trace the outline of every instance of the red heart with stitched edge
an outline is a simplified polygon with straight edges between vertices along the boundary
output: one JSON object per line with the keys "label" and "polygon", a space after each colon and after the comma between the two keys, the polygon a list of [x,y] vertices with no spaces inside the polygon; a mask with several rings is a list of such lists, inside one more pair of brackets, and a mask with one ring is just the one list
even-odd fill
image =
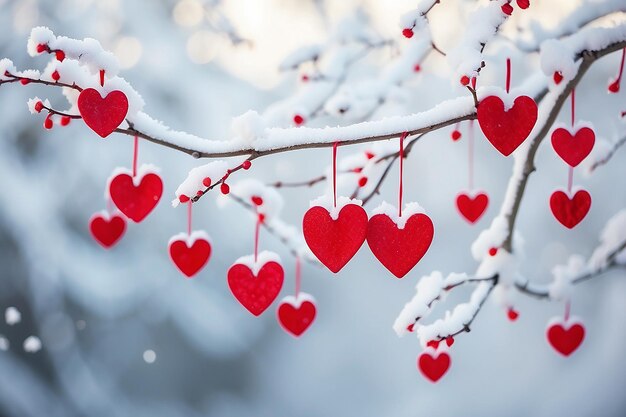
{"label": "red heart with stitched edge", "polygon": [[562,191],[558,190],[553,193],[550,198],[550,208],[555,218],[564,226],[571,229],[581,222],[585,217],[589,211],[591,204],[591,196],[586,190],[578,190],[570,200],[568,195]]}
{"label": "red heart with stitched edge", "polygon": [[303,220],[303,232],[306,243],[318,259],[330,270],[335,273],[339,272],[357,252],[366,238],[368,221],[367,214],[363,208],[355,204],[347,204],[340,211],[336,220],[332,218],[328,210],[320,206],[311,207],[305,214]]}
{"label": "red heart with stitched edge", "polygon": [[417,213],[410,216],[406,222],[404,228],[400,229],[392,219],[386,214],[377,214],[370,218],[367,231],[367,242],[373,254],[388,270],[398,278],[404,277],[421,259],[427,251],[432,242],[434,234],[434,227],[430,218],[425,213]]}
{"label": "red heart with stitched edge", "polygon": [[582,127],[573,136],[566,128],[558,128],[554,130],[551,136],[552,145],[556,153],[571,167],[575,167],[581,163],[589,154],[592,150],[595,142],[595,133],[590,127]]}
{"label": "red heart with stitched edge", "polygon": [[246,265],[237,263],[231,266],[228,271],[228,284],[231,291],[237,300],[253,315],[258,316],[264,312],[272,303],[278,295],[283,285],[284,273],[282,266],[273,260],[263,265],[255,276],[252,270]]}
{"label": "red heart with stitched edge", "polygon": [[212,249],[209,241],[203,238],[196,238],[193,242],[191,246],[188,246],[188,242],[186,238],[172,240],[169,245],[169,251],[171,259],[179,270],[185,275],[190,278],[200,271],[206,264],[209,260]]}
{"label": "red heart with stitched edge", "polygon": [[94,239],[102,246],[108,249],[115,245],[122,237],[126,229],[126,221],[122,216],[115,214],[110,216],[97,213],[90,218],[89,227],[90,231]]}
{"label": "red heart with stitched edge", "polygon": [[81,91],[77,101],[79,113],[87,126],[100,136],[104,138],[111,134],[124,120],[128,112],[128,100],[126,96],[122,91],[116,90],[110,92],[103,98],[98,91],[92,88],[88,88]]}
{"label": "red heart with stitched edge", "polygon": [[530,134],[536,122],[538,113],[537,106],[534,100],[527,96],[520,96],[515,99],[511,108],[505,111],[503,101],[497,96],[488,96],[479,103],[477,111],[477,116],[480,127],[486,137],[499,152],[505,156],[510,155]]}
{"label": "red heart with stitched edge", "polygon": [[112,200],[118,209],[129,218],[138,223],[144,219],[153,209],[158,203],[161,197],[163,189],[163,184],[161,179],[156,173],[146,173],[141,179],[137,186],[133,181],[133,177],[125,173],[120,173],[111,180],[109,187],[109,192]]}
{"label": "red heart with stitched edge", "polygon": [[585,330],[582,324],[578,323],[574,324],[567,328],[560,322],[549,327],[546,334],[548,340],[551,346],[559,353],[565,356],[568,356],[576,350],[581,344],[585,335]]}
{"label": "red heart with stitched edge", "polygon": [[299,303],[298,300],[290,296],[284,298],[281,302],[277,311],[277,315],[279,323],[284,330],[296,338],[303,334],[308,329],[315,319],[316,313],[316,308],[315,303],[309,300],[305,300]]}
{"label": "red heart with stitched edge", "polygon": [[433,383],[437,382],[448,370],[451,362],[450,357],[447,352],[441,352],[435,358],[430,351],[425,351],[420,354],[417,362],[418,368],[423,375]]}
{"label": "red heart with stitched edge", "polygon": [[468,222],[472,224],[478,221],[485,212],[488,205],[489,199],[487,194],[481,192],[472,197],[466,193],[458,193],[456,200],[456,205],[459,212]]}

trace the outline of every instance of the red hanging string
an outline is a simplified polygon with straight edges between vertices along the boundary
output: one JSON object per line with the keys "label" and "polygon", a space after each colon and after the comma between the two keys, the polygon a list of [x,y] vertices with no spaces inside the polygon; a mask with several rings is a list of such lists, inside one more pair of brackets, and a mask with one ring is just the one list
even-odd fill
{"label": "red hanging string", "polygon": [[506,93],[508,94],[510,90],[511,72],[511,62],[510,58],[507,58],[506,65]]}
{"label": "red hanging string", "polygon": [[[575,123],[576,114],[575,110],[576,106],[575,95],[576,91],[574,87],[571,93],[571,125],[573,129],[573,127]],[[568,194],[572,194],[571,193],[573,182],[573,171],[574,171],[573,167],[569,166],[568,167]]]}
{"label": "red hanging string", "polygon": [[192,200],[189,200],[188,205],[188,210],[187,215],[188,213],[187,232],[188,236],[190,236],[192,231]]}
{"label": "red hanging string", "polygon": [[470,120],[469,124],[468,139],[468,149],[469,147],[468,154],[468,176],[469,190],[472,191],[474,187],[474,135],[473,120]]}
{"label": "red hanging string", "polygon": [[409,132],[404,132],[400,137],[399,160],[399,184],[398,207],[398,214],[400,218],[402,215],[402,211],[403,189],[403,171],[404,149],[404,140],[407,136]]}
{"label": "red hanging string", "polygon": [[337,149],[339,142],[334,142],[333,147],[333,162],[332,166],[333,186],[333,206],[336,207],[337,205],[337,199],[336,180],[336,174],[337,168],[336,170],[337,154]]}
{"label": "red hanging string", "polygon": [[257,218],[255,230],[254,243],[254,262],[256,263],[258,259],[258,250],[259,242],[260,228],[262,221],[262,214],[257,213]]}
{"label": "red hanging string", "polygon": [[105,74],[105,70],[101,69],[99,72],[100,81],[100,85],[103,87],[104,86]]}
{"label": "red hanging string", "polygon": [[575,88],[573,88],[571,94],[571,125],[573,128],[575,121]]}
{"label": "red hanging string", "polygon": [[137,172],[138,149],[138,137],[139,136],[135,135],[134,140],[133,154],[132,169],[132,174],[133,178],[136,176]]}
{"label": "red hanging string", "polygon": [[300,292],[301,284],[301,264],[300,257],[296,255],[296,271],[295,292],[296,298],[297,298]]}
{"label": "red hanging string", "polygon": [[570,315],[571,304],[570,300],[567,300],[565,306],[565,312],[564,316],[566,323],[569,319]]}
{"label": "red hanging string", "polygon": [[573,183],[573,178],[574,168],[570,166],[568,166],[568,194],[571,194]]}
{"label": "red hanging string", "polygon": [[615,82],[618,86],[621,82],[621,80],[623,73],[623,72],[626,56],[626,48],[623,48],[623,51],[621,59],[620,68],[617,79],[616,80]]}

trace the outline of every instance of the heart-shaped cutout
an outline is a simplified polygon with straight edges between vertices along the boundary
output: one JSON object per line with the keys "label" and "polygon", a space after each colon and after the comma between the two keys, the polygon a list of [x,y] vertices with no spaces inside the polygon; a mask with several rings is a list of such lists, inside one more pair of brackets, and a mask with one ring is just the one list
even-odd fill
{"label": "heart-shaped cutout", "polygon": [[548,340],[550,344],[556,351],[564,356],[568,356],[574,352],[581,344],[584,339],[585,333],[584,326],[580,323],[568,324],[558,322],[548,327],[546,334]]}
{"label": "heart-shaped cutout", "polygon": [[111,134],[124,120],[128,112],[128,100],[126,96],[122,91],[116,90],[110,92],[103,98],[98,91],[92,88],[88,88],[81,91],[79,95],[77,103],[79,112],[86,125],[92,129],[95,133],[104,138]]}
{"label": "heart-shaped cutout", "polygon": [[566,163],[572,167],[576,167],[589,155],[593,148],[595,141],[595,133],[590,127],[583,127],[573,135],[566,128],[558,128],[554,130],[551,136],[552,145],[555,151]]}
{"label": "heart-shaped cutout", "polygon": [[361,206],[354,204],[347,204],[340,209],[337,219],[333,219],[330,213],[326,208],[319,206],[312,206],[305,214],[303,220],[303,232],[306,243],[316,257],[330,270],[335,273],[339,272],[359,250],[366,238],[368,221],[366,212]]}
{"label": "heart-shaped cutout", "polygon": [[451,363],[450,357],[447,352],[441,352],[437,354],[435,350],[429,348],[420,354],[417,362],[418,368],[423,375],[432,382],[434,383],[441,379],[448,370]]}
{"label": "heart-shaped cutout", "polygon": [[285,331],[296,338],[300,336],[310,327],[314,320],[316,315],[316,307],[313,297],[305,293],[299,293],[297,297],[289,296],[282,299],[277,311],[278,322]]}
{"label": "heart-shaped cutout", "polygon": [[122,237],[126,229],[126,220],[121,216],[116,214],[110,215],[107,213],[96,213],[91,218],[89,222],[89,227],[92,237],[102,246],[108,249],[115,245]]}
{"label": "heart-shaped cutout", "polygon": [[199,272],[209,261],[212,249],[208,235],[203,232],[195,231],[189,236],[184,233],[171,237],[169,244],[169,253],[171,259],[179,270],[186,276],[190,278]]}
{"label": "heart-shaped cutout", "polygon": [[504,104],[501,98],[497,96],[489,96],[480,101],[477,111],[477,116],[479,124],[485,136],[498,151],[505,156],[510,155],[530,134],[536,122],[538,113],[537,106],[534,100],[527,96],[519,96],[514,100],[513,105],[510,109],[505,110]]}
{"label": "heart-shaped cutout", "polygon": [[272,303],[278,295],[282,287],[284,278],[284,272],[282,266],[276,261],[270,260],[263,263],[261,253],[258,262],[254,263],[250,261],[251,257],[240,258],[237,262],[230,267],[228,271],[228,284],[231,291],[237,300],[253,315],[258,316],[264,312]]}
{"label": "heart-shaped cutout", "polygon": [[478,221],[486,211],[489,201],[488,194],[481,192],[473,196],[467,193],[458,193],[456,200],[456,205],[459,212],[468,222],[472,224]]}
{"label": "heart-shaped cutout", "polygon": [[[367,242],[373,254],[390,272],[398,278],[404,277],[421,259],[427,251],[432,242],[434,234],[434,227],[430,217],[423,213],[411,213],[407,209],[401,218],[392,219],[385,208],[385,213],[376,214],[369,219],[367,233]],[[388,207],[395,210],[390,204],[380,207]]]}
{"label": "heart-shaped cutout", "polygon": [[136,185],[132,176],[126,173],[120,173],[113,177],[109,184],[109,193],[113,202],[120,211],[126,216],[135,222],[141,222],[157,205],[161,197],[163,190],[163,184],[161,178],[155,173],[149,172],[140,177],[139,183]]}
{"label": "heart-shaped cutout", "polygon": [[591,196],[586,190],[578,190],[570,200],[569,196],[564,192],[557,189],[550,197],[550,208],[555,218],[564,226],[570,229],[574,228],[577,225],[585,218],[590,209],[591,203]]}

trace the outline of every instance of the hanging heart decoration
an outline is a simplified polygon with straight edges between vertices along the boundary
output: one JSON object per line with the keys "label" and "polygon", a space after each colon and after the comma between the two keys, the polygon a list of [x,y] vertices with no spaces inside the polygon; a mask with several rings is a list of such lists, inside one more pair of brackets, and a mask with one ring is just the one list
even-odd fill
{"label": "hanging heart decoration", "polygon": [[116,90],[110,92],[103,98],[96,89],[88,88],[80,92],[77,103],[79,112],[86,125],[92,129],[95,133],[104,138],[114,132],[124,120],[128,112],[128,100],[126,96],[122,91]]}
{"label": "hanging heart decoration", "polygon": [[558,128],[554,130],[551,136],[552,145],[555,151],[561,158],[565,162],[572,167],[576,167],[589,155],[593,148],[595,141],[595,133],[590,127],[582,127],[573,134],[568,130],[564,128]]}
{"label": "hanging heart decoration", "polygon": [[367,214],[364,209],[354,201],[335,208],[330,211],[326,208],[318,205],[311,207],[305,214],[303,220],[303,232],[305,240],[308,246],[321,263],[334,273],[339,272],[359,250],[366,238],[368,223]]}
{"label": "hanging heart decoration", "polygon": [[283,298],[280,303],[277,312],[278,321],[281,327],[288,333],[296,338],[302,335],[312,324],[316,316],[316,307],[314,298],[310,295],[306,293],[300,292],[296,297],[292,296],[288,296]]}
{"label": "hanging heart decoration", "polygon": [[122,237],[126,229],[126,221],[122,216],[115,214],[110,215],[106,212],[101,212],[93,215],[89,222],[89,227],[92,237],[102,246],[108,249],[115,245]]}
{"label": "hanging heart decoration", "polygon": [[135,222],[141,222],[157,205],[161,197],[163,190],[163,184],[159,175],[154,172],[146,172],[145,165],[139,170],[144,173],[138,175],[134,178],[129,174],[125,172],[117,173],[109,182],[109,193],[113,202],[120,211],[126,216]]}
{"label": "hanging heart decoration", "polygon": [[582,323],[573,321],[561,322],[559,318],[557,318],[552,320],[552,324],[548,326],[546,333],[547,338],[550,344],[557,352],[566,357],[572,354],[583,342],[585,334],[585,330]]}
{"label": "hanging heart decoration", "polygon": [[431,347],[427,347],[419,356],[417,362],[418,369],[427,379],[434,383],[435,383],[443,377],[450,367],[451,361],[449,354],[445,351],[438,351]]}
{"label": "hanging heart decoration", "polygon": [[590,209],[591,203],[591,196],[586,190],[578,190],[571,199],[564,191],[557,190],[550,196],[550,208],[555,218],[564,226],[570,229],[574,228],[577,225],[585,218]]}
{"label": "hanging heart decoration", "polygon": [[486,211],[489,201],[488,195],[484,192],[480,192],[472,196],[470,193],[462,192],[457,195],[456,200],[456,205],[459,212],[468,222],[472,224],[478,221]]}
{"label": "hanging heart decoration", "polygon": [[186,276],[190,278],[197,274],[209,261],[212,249],[209,237],[204,231],[195,231],[190,234],[185,233],[181,233],[172,237],[168,243],[170,258],[179,270]]}
{"label": "hanging heart decoration", "polygon": [[258,258],[255,263],[254,256],[248,256],[240,258],[229,268],[227,275],[228,285],[235,298],[253,315],[258,316],[264,312],[272,303],[278,295],[282,287],[284,278],[284,272],[277,254],[266,251],[259,253]]}
{"label": "hanging heart decoration", "polygon": [[518,96],[514,101],[512,107],[505,111],[505,104],[499,96],[489,96],[480,101],[477,111],[477,118],[482,131],[491,144],[504,156],[508,156],[520,146],[530,134],[537,120],[537,116],[538,112],[536,103],[533,99],[527,96]]}
{"label": "hanging heart decoration", "polygon": [[368,223],[367,234],[367,242],[374,256],[394,275],[398,278],[404,277],[421,259],[426,253],[432,242],[434,234],[434,227],[430,218],[417,203],[408,203],[400,217],[396,208],[384,201],[374,212]]}

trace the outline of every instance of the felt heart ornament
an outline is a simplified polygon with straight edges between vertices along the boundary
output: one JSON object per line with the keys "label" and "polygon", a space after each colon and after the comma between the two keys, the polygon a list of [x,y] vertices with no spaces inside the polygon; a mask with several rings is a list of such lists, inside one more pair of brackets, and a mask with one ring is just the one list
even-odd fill
{"label": "felt heart ornament", "polygon": [[566,357],[572,354],[581,344],[584,339],[585,333],[584,326],[580,323],[562,323],[557,321],[548,327],[546,333],[547,338],[550,344],[557,352]]}
{"label": "felt heart ornament", "polygon": [[510,155],[530,134],[537,120],[537,106],[534,100],[527,96],[519,96],[515,99],[511,108],[505,110],[504,103],[500,97],[496,96],[489,96],[480,101],[477,111],[477,116],[479,124],[485,136],[489,141],[499,152],[505,156]]}
{"label": "felt heart ornament", "polygon": [[316,315],[316,307],[314,298],[310,295],[305,293],[299,293],[297,297],[289,296],[283,298],[277,310],[277,316],[280,326],[288,333],[296,338],[300,336],[310,327],[314,320]]}
{"label": "felt heart ornament", "polygon": [[303,220],[303,232],[305,240],[308,246],[321,263],[334,273],[339,272],[357,252],[365,240],[367,231],[368,219],[367,214],[363,208],[356,204],[349,203],[340,208],[337,216],[332,216],[328,209],[317,205],[310,208],[305,214]]}
{"label": "felt heart ornament", "polygon": [[586,190],[578,190],[571,199],[565,192],[558,190],[550,196],[550,208],[555,218],[564,226],[570,229],[574,228],[577,225],[583,220],[589,211],[591,204],[591,196]]}
{"label": "felt heart ornament", "polygon": [[169,250],[170,258],[179,270],[186,276],[190,278],[199,272],[208,262],[212,251],[210,240],[207,234],[202,231],[194,231],[189,235],[183,233],[173,236],[169,242]]}
{"label": "felt heart ornament", "polygon": [[88,88],[81,91],[79,95],[77,103],[79,112],[86,125],[92,129],[95,133],[104,138],[111,134],[124,120],[128,112],[128,100],[125,94],[121,91],[115,90],[102,97],[98,91],[92,88]]}
{"label": "felt heart ornament", "polygon": [[159,175],[152,172],[148,172],[133,178],[129,173],[119,173],[112,178],[109,183],[109,193],[113,202],[120,211],[126,216],[135,222],[141,222],[154,208],[158,203],[161,197],[163,190],[163,184]]}
{"label": "felt heart ornament", "polygon": [[558,128],[554,130],[551,136],[552,145],[556,153],[571,167],[575,167],[581,163],[589,154],[592,150],[595,142],[595,133],[590,127],[583,127],[573,135],[566,128]]}
{"label": "felt heart ornament", "polygon": [[394,275],[398,278],[404,277],[421,259],[427,251],[432,242],[434,234],[434,227],[431,220],[415,202],[407,205],[401,217],[397,216],[397,210],[390,204],[384,203],[375,210],[375,215],[369,219],[367,231],[367,242],[374,256]]}
{"label": "felt heart ornament", "polygon": [[468,193],[459,193],[456,198],[456,205],[459,212],[468,222],[472,224],[478,221],[485,212],[488,206],[489,200],[488,195],[484,191],[472,196]]}
{"label": "felt heart ornament", "polygon": [[284,272],[282,267],[278,261],[277,255],[267,252],[261,252],[256,263],[253,256],[248,256],[240,258],[229,268],[227,275],[228,286],[235,297],[249,312],[256,316],[262,314],[272,303],[278,295],[282,287],[284,278]]}
{"label": "felt heart ornament", "polygon": [[93,214],[89,222],[89,227],[92,237],[102,246],[108,249],[115,245],[122,237],[126,229],[126,220],[121,216],[116,214],[110,215],[105,212]]}
{"label": "felt heart ornament", "polygon": [[427,379],[434,383],[438,381],[448,371],[451,362],[450,357],[446,351],[437,353],[434,349],[428,348],[419,355],[417,362],[418,369]]}

